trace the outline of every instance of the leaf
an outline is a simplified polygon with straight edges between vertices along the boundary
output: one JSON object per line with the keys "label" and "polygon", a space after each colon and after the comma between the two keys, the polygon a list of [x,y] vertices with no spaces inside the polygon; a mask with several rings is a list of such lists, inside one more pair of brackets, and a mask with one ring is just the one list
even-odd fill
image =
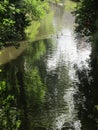
{"label": "leaf", "polygon": [[98,111],[98,105],[97,105],[95,107]]}

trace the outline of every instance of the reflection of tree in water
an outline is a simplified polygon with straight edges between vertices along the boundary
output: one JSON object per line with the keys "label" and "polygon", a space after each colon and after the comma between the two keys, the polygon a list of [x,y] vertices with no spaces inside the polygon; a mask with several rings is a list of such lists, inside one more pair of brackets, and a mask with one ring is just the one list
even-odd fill
{"label": "reflection of tree in water", "polygon": [[[16,120],[18,117],[21,121],[21,126],[22,124],[23,124],[26,129],[27,127],[27,114],[26,99],[25,86],[23,80],[24,76],[23,74],[24,70],[23,65],[24,61],[22,57],[21,59],[21,55],[17,60],[13,60],[12,62],[8,63],[7,64],[3,66],[2,74],[1,78],[2,76],[2,81],[3,79],[6,83],[7,89],[6,88],[6,93],[10,95],[13,95],[14,99],[14,104],[13,106],[11,102],[11,106],[18,111],[17,112],[15,119],[10,118],[11,121]],[[11,115],[7,113],[10,117]],[[20,129],[22,130],[22,129],[20,125]],[[11,108],[12,107],[8,108],[11,109]],[[10,128],[11,130],[11,125]],[[14,127],[13,129],[15,129]],[[17,64],[18,63],[20,64]],[[26,118],[23,118],[24,117]]]}
{"label": "reflection of tree in water", "polygon": [[63,62],[60,63],[58,63],[57,68],[54,69],[56,70],[51,70],[47,72],[47,79],[46,77],[47,89],[45,99],[46,99],[45,101],[45,105],[43,118],[44,118],[46,113],[47,115],[47,121],[48,129],[52,129],[51,128],[54,130],[55,129],[62,128],[63,124],[69,128],[71,127],[70,124],[73,120],[72,113],[70,114],[69,110],[71,106],[68,106],[67,97],[70,103],[71,99],[73,96],[71,95],[73,90],[71,90],[71,83],[72,85],[71,80],[69,76],[69,71],[67,65],[63,64]]}
{"label": "reflection of tree in water", "polygon": [[[35,44],[34,50],[27,50],[29,51],[28,53],[30,56],[31,57],[27,56],[27,57],[23,54],[17,58],[17,59],[10,62],[3,66],[2,71],[0,74],[1,78],[1,81],[5,81],[7,86],[7,88],[4,95],[2,95],[4,100],[5,96],[5,94],[8,94],[13,95],[15,100],[12,102],[11,100],[11,107],[9,107],[10,110],[13,106],[13,110],[15,107],[15,112],[16,112],[14,116],[15,119],[13,119],[11,117],[11,113],[5,113],[9,116],[6,117],[9,118],[5,120],[5,121],[10,124],[7,125],[10,127],[4,130],[10,130],[12,126],[11,124],[12,120],[15,120],[17,118],[16,122],[18,119],[19,118],[21,120],[20,130],[31,130],[33,125],[32,118],[33,118],[35,109],[39,108],[40,111],[40,108],[41,104],[42,104],[46,89],[43,81],[41,78],[39,70],[39,66],[40,66],[38,61],[39,61],[41,56],[45,53],[45,47],[43,41],[41,45],[38,44],[38,49]],[[17,125],[19,125],[20,123],[18,120]],[[13,130],[15,127],[16,126],[13,126]],[[0,126],[1,130],[2,130],[1,125]],[[1,124],[1,120],[0,118],[0,122]],[[10,121],[9,119],[10,116]]]}
{"label": "reflection of tree in water", "polygon": [[12,86],[9,86],[11,85],[7,82],[8,78],[6,78],[7,74],[6,73],[3,69],[2,67],[2,72],[0,74],[0,130],[5,130],[18,129],[20,124],[20,118],[17,116],[19,116],[18,113],[19,115],[18,111],[19,112],[17,108],[16,100],[14,95],[12,91],[11,93]]}
{"label": "reflection of tree in water", "polygon": [[82,122],[82,126],[83,130],[88,130],[86,129],[92,130],[96,130],[97,128],[96,129],[96,124],[95,120],[97,112],[95,108],[95,103],[96,105],[95,101],[96,91],[96,85],[93,73],[92,74],[93,70],[93,69],[90,70],[84,67],[83,68],[82,70],[78,68],[77,69],[76,73],[78,77],[79,81],[79,83],[77,84],[79,88],[80,94],[80,102],[79,104],[80,108],[79,112],[79,116]]}
{"label": "reflection of tree in water", "polygon": [[[65,113],[65,102],[62,100],[64,96],[64,89],[66,89],[69,85],[70,87],[70,81],[68,73],[68,68],[65,66],[60,64],[54,71],[47,72],[46,63],[47,65],[47,56],[51,55],[55,49],[56,45],[55,47],[51,40],[45,40],[45,44],[44,45],[44,41],[41,41],[33,43],[31,47],[27,49],[27,54],[25,57],[25,79],[26,91],[28,100],[27,104],[28,108],[29,128],[35,129],[33,130],[42,129],[49,129],[49,130],[55,126],[56,122],[56,117],[62,115],[59,113]],[[44,58],[43,54],[46,53],[47,53]],[[49,50],[46,52],[47,48]],[[46,89],[46,85],[47,83],[47,87]]]}

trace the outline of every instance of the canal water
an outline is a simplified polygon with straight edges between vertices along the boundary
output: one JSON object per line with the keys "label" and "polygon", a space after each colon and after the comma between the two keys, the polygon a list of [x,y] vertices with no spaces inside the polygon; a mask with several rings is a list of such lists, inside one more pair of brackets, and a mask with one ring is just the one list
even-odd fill
{"label": "canal water", "polygon": [[88,92],[94,89],[89,89],[92,81],[90,61],[91,48],[90,43],[85,42],[85,39],[75,38],[74,29],[74,19],[71,13],[67,11],[61,6],[53,6],[51,10],[54,10],[54,14],[52,14],[51,22],[45,21],[41,22],[42,26],[39,29],[39,33],[37,36],[36,41],[26,45],[22,44],[17,50],[15,47],[8,47],[2,50],[0,57],[0,62],[2,70],[1,74],[1,80],[6,81],[8,89],[8,94],[9,92],[14,96],[16,101],[14,105],[16,106],[17,112],[19,112],[18,116],[21,121],[20,130],[96,130],[95,123],[93,119],[93,109],[92,105],[93,99],[92,92]]}

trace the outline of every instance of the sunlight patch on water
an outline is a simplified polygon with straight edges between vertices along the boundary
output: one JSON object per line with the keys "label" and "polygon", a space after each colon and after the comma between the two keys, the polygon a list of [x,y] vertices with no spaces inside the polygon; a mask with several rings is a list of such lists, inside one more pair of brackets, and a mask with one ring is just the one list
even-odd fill
{"label": "sunlight patch on water", "polygon": [[56,119],[56,126],[55,126],[57,129],[61,129],[63,126],[67,117],[67,115],[62,113],[60,116],[56,117],[55,121]]}
{"label": "sunlight patch on water", "polygon": [[91,48],[90,44],[88,44],[82,40],[81,39],[75,40],[74,36],[72,32],[72,30],[64,29],[63,31],[62,29],[60,33],[59,33],[57,38],[55,38],[56,42],[56,48],[53,49],[54,53],[52,53],[50,57],[50,55],[48,55],[47,62],[47,71],[51,71],[55,70],[58,66],[58,65],[60,62],[65,64],[69,69],[69,75],[71,79],[74,79],[75,77],[75,70],[77,67],[81,69],[84,67],[89,68],[88,64],[89,58],[91,52]]}
{"label": "sunlight patch on water", "polygon": [[[58,38],[56,40],[56,44],[57,44],[56,48],[55,53],[52,54],[51,57],[50,56],[47,60],[47,69],[48,71],[55,70],[57,68],[58,64],[61,60],[62,63],[62,61],[69,65],[68,63],[71,61],[71,62],[75,62],[77,56],[76,49],[76,43],[74,41],[72,36],[71,35],[71,31],[69,30],[67,30],[67,34],[66,35],[66,31],[65,34],[62,35],[64,36],[58,36]],[[64,32],[62,31],[63,32],[64,34]]]}

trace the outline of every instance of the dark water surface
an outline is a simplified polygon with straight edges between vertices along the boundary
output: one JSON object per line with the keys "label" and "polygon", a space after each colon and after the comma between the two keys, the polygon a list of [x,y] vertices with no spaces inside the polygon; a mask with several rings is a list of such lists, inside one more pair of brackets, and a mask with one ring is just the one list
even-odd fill
{"label": "dark water surface", "polygon": [[[90,44],[85,42],[84,40],[79,38],[75,40],[75,35],[74,37],[73,29],[74,19],[71,14],[60,7],[53,7],[55,11],[54,16],[52,20],[53,26],[47,24],[47,28],[49,27],[47,34],[48,38],[34,42],[28,46],[21,46],[18,50],[13,47],[9,47],[3,50],[0,56],[0,62],[2,66],[2,73],[1,75],[3,80],[7,81],[7,85],[10,86],[11,93],[15,95],[16,99],[17,107],[20,111],[20,118],[22,122],[21,125],[20,130],[96,130],[95,123],[93,119],[92,107],[93,101],[92,93],[90,89],[88,89],[90,85],[93,77],[89,75],[91,70],[90,65],[90,60],[91,48]],[[43,31],[40,27],[40,32],[39,39],[44,33],[45,29],[45,25],[43,23]]]}

